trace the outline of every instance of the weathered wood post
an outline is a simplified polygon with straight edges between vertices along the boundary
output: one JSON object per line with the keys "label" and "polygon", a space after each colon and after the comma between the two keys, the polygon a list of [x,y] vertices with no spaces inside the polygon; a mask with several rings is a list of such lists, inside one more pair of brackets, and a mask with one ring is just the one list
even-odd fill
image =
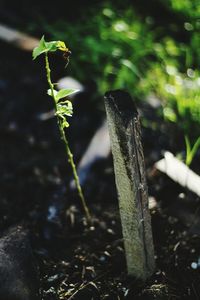
{"label": "weathered wood post", "polygon": [[115,178],[118,193],[120,213],[121,218],[128,273],[130,275],[144,280],[151,276],[154,271],[155,266],[150,214],[148,208],[148,194],[145,173],[143,151],[141,141],[141,133],[139,116],[133,101],[128,93],[119,90],[106,93],[105,98],[105,104],[112,151],[114,164]]}

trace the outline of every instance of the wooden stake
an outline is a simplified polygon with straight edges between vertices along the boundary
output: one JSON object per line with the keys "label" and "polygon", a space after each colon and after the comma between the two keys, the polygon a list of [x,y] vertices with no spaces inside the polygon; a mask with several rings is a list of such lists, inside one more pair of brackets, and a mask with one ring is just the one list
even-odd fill
{"label": "wooden stake", "polygon": [[141,133],[139,116],[133,101],[128,93],[119,90],[106,93],[105,98],[105,104],[112,151],[114,163],[115,179],[118,193],[120,213],[121,218],[128,273],[130,275],[145,280],[153,274],[155,266],[150,216],[148,208],[148,194],[145,173],[143,151],[141,141]]}

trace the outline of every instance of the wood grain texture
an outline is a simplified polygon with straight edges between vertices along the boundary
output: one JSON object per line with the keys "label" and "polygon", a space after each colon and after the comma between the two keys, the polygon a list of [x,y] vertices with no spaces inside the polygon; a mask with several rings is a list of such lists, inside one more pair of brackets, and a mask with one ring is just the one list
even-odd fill
{"label": "wood grain texture", "polygon": [[105,104],[113,157],[115,174],[115,178],[118,194],[123,236],[126,255],[127,265],[129,275],[145,280],[154,272],[155,265],[150,216],[148,208],[148,193],[146,181],[143,151],[141,141],[141,133],[139,116],[133,101],[128,93],[121,91],[106,92],[105,99]]}

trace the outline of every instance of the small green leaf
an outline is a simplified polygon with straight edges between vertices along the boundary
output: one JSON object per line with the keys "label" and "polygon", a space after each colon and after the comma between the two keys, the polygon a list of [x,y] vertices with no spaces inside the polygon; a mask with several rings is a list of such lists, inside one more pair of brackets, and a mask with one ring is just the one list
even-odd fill
{"label": "small green leaf", "polygon": [[44,43],[46,44],[46,49],[47,47],[48,52],[56,52],[54,51],[59,50],[65,52],[69,51],[69,49],[68,49],[63,41],[57,40],[59,41],[53,41]]}
{"label": "small green leaf", "polygon": [[57,41],[57,46],[59,50],[64,51],[64,52],[69,50],[66,46],[64,42],[62,41]]}
{"label": "small green leaf", "polygon": [[62,119],[62,128],[65,129],[63,128],[68,128],[69,126],[69,124],[66,119]]}
{"label": "small green leaf", "polygon": [[121,63],[132,71],[138,78],[142,78],[142,76],[139,71],[137,67],[135,67],[137,66],[133,64],[130,60],[126,59],[122,59],[121,62]]}
{"label": "small green leaf", "polygon": [[43,35],[40,41],[38,46],[33,49],[33,54],[32,52],[33,57],[33,61],[35,59],[40,55],[45,52],[47,52],[45,38],[44,40],[44,36]]}
{"label": "small green leaf", "polygon": [[[59,91],[58,91],[54,89],[55,90],[53,90],[56,102],[60,101],[59,100],[64,98],[79,91],[80,90],[75,89],[77,90],[73,89],[63,89]],[[53,97],[51,89],[48,89],[47,92],[48,95],[52,97]]]}
{"label": "small green leaf", "polygon": [[46,46],[47,52],[55,52],[58,48],[59,50],[58,43],[60,41],[56,42],[58,41],[53,41],[51,42],[46,42]]}
{"label": "small green leaf", "polygon": [[38,46],[33,49],[33,54],[32,52],[33,58],[34,59],[35,59],[40,55],[44,53],[50,52],[54,52],[58,50],[65,52],[69,51],[69,49],[68,49],[63,41],[56,41],[46,42],[44,38],[44,36],[43,35],[40,41]]}
{"label": "small green leaf", "polygon": [[186,135],[185,135],[186,151],[186,165],[189,166],[192,162],[197,152],[199,147],[200,147],[200,136],[198,137],[193,146],[192,147],[188,136]]}
{"label": "small green leaf", "polygon": [[[47,92],[48,95],[52,97],[53,97],[52,92],[52,90],[50,89],[48,89]],[[53,92],[55,97],[55,99],[58,93],[58,91],[54,89],[53,88]]]}
{"label": "small green leaf", "polygon": [[68,100],[64,102],[66,104],[61,103],[63,104],[57,104],[57,110],[56,115],[63,117],[64,116],[69,116],[71,117],[73,113],[73,110],[72,103]]}
{"label": "small green leaf", "polygon": [[79,91],[80,90],[74,89],[62,89],[58,91],[56,95],[56,100],[59,101],[59,100],[75,93]]}

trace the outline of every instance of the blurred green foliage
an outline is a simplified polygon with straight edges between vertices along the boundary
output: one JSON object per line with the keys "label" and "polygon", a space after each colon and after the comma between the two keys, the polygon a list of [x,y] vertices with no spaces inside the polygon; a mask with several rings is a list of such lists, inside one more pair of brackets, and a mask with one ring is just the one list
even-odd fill
{"label": "blurred green foliage", "polygon": [[[107,89],[124,88],[131,90],[135,87],[142,76],[143,67],[148,68],[150,62],[150,58],[154,53],[152,46],[153,41],[152,34],[147,28],[138,18],[131,9],[127,9],[122,15],[113,10],[108,6],[100,8],[98,12],[92,10],[79,22],[72,25],[61,21],[50,25],[46,25],[46,29],[54,38],[59,37],[68,41],[74,57],[71,61],[71,68],[74,76],[81,81],[85,81],[92,78],[96,81],[100,93],[103,94]],[[137,87],[134,92],[135,94],[139,93]]]}
{"label": "blurred green foliage", "polygon": [[[118,2],[114,4],[110,1],[88,8],[87,13],[72,22],[67,22],[62,19],[52,22],[45,22],[43,28],[52,38],[65,40],[69,45],[74,57],[70,63],[70,73],[81,82],[92,80],[96,82],[99,92],[102,96],[107,89],[124,88],[128,90],[138,99],[145,99],[149,94],[153,94],[162,101],[163,115],[166,121],[176,124],[183,135],[187,134],[193,142],[199,135],[198,129],[200,124],[200,73],[199,69],[200,61],[200,54],[199,50],[200,44],[200,2],[196,0],[149,0],[148,5],[157,5],[157,15],[150,10],[144,14],[128,0],[122,9]],[[141,0],[140,7],[145,6],[145,1]],[[165,10],[161,11],[164,6]]]}
{"label": "blurred green foliage", "polygon": [[164,2],[168,4],[172,10],[173,10],[185,15],[186,16],[188,16],[193,19],[197,18],[198,19],[200,15],[200,4],[199,0],[162,0]]}

